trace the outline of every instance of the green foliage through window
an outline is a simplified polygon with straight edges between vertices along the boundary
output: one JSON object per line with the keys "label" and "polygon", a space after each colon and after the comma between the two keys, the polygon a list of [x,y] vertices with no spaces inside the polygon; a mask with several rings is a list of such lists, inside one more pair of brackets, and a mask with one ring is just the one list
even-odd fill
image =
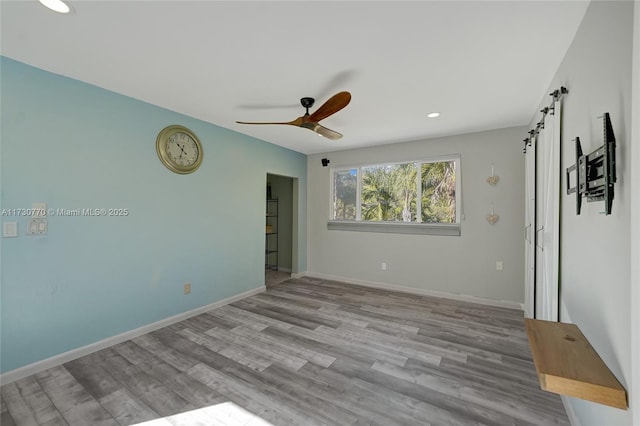
{"label": "green foliage through window", "polygon": [[415,162],[406,164],[386,165],[361,168],[362,174],[362,220],[375,221],[399,221],[410,222],[415,220],[416,214],[416,206],[415,202],[417,190],[416,182],[417,168]]}
{"label": "green foliage through window", "polygon": [[332,220],[347,220],[438,223],[456,223],[456,175],[457,160],[446,160],[448,161],[414,162],[366,166],[333,171],[333,205]]}
{"label": "green foliage through window", "polygon": [[456,223],[456,216],[455,212],[456,208],[456,176],[455,163],[452,161],[446,162],[423,163],[421,176],[422,194],[421,200],[422,204],[421,212],[422,216],[422,222],[437,223]]}
{"label": "green foliage through window", "polygon": [[333,218],[337,220],[356,220],[356,205],[357,183],[357,169],[352,169],[350,170],[336,171],[334,174],[334,214]]}

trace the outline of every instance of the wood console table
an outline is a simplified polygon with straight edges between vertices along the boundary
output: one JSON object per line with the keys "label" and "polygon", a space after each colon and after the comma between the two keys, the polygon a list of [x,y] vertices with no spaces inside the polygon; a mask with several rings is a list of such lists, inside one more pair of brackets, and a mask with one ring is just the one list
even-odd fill
{"label": "wood console table", "polygon": [[572,324],[530,319],[525,318],[525,326],[540,384],[543,390],[579,398],[603,404],[621,409],[627,409],[627,396],[626,391],[602,360],[576,325]]}

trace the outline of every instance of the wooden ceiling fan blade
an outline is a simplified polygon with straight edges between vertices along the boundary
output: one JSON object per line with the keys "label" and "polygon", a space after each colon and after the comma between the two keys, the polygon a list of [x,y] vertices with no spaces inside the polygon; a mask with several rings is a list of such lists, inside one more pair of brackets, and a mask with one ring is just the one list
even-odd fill
{"label": "wooden ceiling fan blade", "polygon": [[348,91],[340,92],[333,96],[328,100],[313,113],[308,117],[308,120],[316,123],[330,116],[339,111],[348,105],[351,99],[351,95]]}
{"label": "wooden ceiling fan blade", "polygon": [[344,136],[340,133],[335,131],[318,124],[318,126],[314,131],[322,136],[332,140],[337,140],[343,137]]}
{"label": "wooden ceiling fan blade", "polygon": [[333,130],[327,128],[323,126],[318,123],[310,122],[306,122],[300,126],[309,129],[313,131],[319,135],[327,138],[333,140],[342,139],[343,135]]}

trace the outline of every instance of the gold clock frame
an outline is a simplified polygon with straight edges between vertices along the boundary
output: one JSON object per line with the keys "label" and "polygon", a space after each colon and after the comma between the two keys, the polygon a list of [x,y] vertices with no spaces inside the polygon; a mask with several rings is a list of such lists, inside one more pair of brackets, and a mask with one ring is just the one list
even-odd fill
{"label": "gold clock frame", "polygon": [[[156,139],[156,151],[161,162],[171,171],[178,174],[189,174],[195,172],[200,166],[202,162],[204,153],[199,139],[192,130],[180,125],[170,125],[161,130]],[[165,142],[175,133],[184,133],[191,137],[196,143],[198,151],[198,158],[194,164],[190,166],[182,166],[174,164],[170,159],[166,151],[166,146]]]}

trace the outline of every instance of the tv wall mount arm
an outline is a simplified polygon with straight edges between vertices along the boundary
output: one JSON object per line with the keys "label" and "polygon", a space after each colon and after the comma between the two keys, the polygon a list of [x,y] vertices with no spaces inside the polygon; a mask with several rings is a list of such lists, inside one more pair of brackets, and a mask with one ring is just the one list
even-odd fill
{"label": "tv wall mount arm", "polygon": [[[586,197],[588,202],[604,201],[606,215],[611,214],[614,195],[614,184],[616,180],[615,138],[610,119],[609,113],[604,113],[602,117],[603,121],[603,132],[604,144],[588,155],[584,155],[582,149],[579,137],[575,138],[576,163],[568,168],[566,170],[567,194],[576,193],[576,214],[580,215],[582,203],[582,196]],[[570,174],[575,172],[575,186],[571,186]]]}

